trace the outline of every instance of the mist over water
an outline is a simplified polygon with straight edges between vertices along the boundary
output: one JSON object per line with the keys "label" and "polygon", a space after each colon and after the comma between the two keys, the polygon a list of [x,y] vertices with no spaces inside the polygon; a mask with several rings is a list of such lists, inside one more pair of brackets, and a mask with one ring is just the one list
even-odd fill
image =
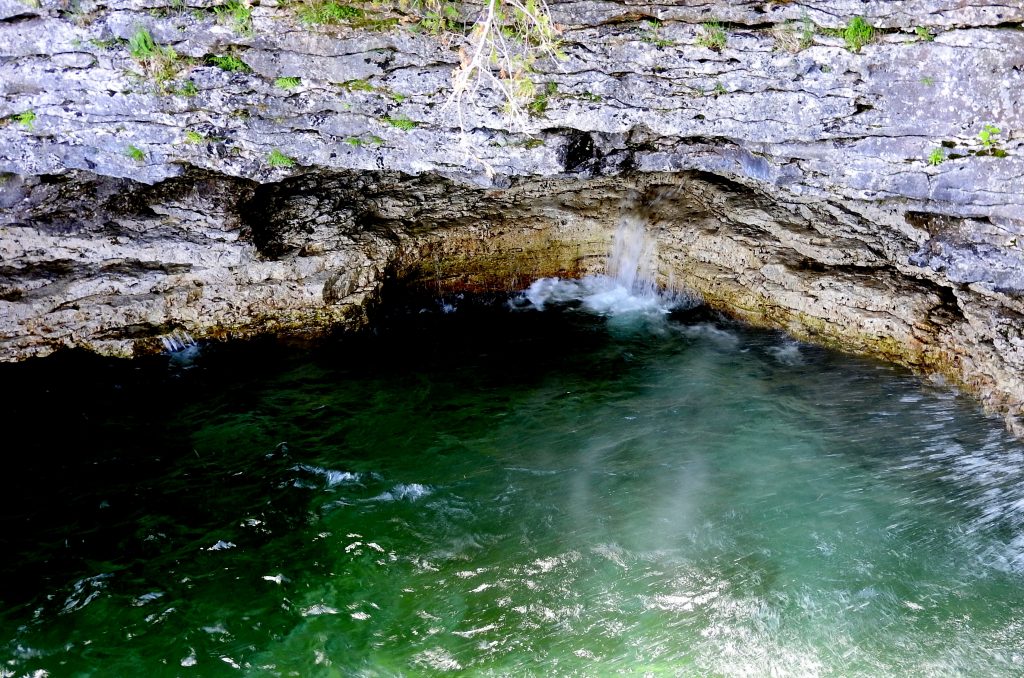
{"label": "mist over water", "polygon": [[646,285],[643,245],[607,277],[540,281],[508,306],[462,302],[457,312],[395,312],[371,339],[306,351],[255,344],[204,348],[186,362],[118,363],[88,359],[64,359],[4,368],[0,376],[17,395],[2,407],[9,483],[0,505],[0,676],[609,676],[872,676],[1019,675],[1024,653],[1024,450],[970,401],[888,365],[845,357],[771,333],[751,331]]}

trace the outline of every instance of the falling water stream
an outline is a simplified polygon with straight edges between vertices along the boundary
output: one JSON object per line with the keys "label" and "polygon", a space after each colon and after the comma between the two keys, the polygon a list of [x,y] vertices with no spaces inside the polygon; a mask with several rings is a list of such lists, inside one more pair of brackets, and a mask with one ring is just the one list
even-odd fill
{"label": "falling water stream", "polygon": [[446,314],[427,302],[394,309],[379,321],[374,336],[304,349],[257,343],[202,347],[187,359],[119,362],[73,355],[2,368],[5,489],[0,505],[0,677],[43,676],[699,676],[1018,676],[1024,663],[1024,449],[968,399],[886,364],[844,356],[730,322],[686,299],[661,296],[647,283],[653,255],[626,219],[617,242],[635,247],[604,275],[578,281],[542,280],[506,304],[465,299]]}

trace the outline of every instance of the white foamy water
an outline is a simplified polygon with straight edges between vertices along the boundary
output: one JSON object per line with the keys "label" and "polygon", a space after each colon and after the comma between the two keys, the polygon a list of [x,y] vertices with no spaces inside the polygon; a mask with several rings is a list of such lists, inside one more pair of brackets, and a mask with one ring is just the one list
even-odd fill
{"label": "white foamy water", "polygon": [[395,485],[392,489],[381,494],[373,498],[372,501],[382,501],[386,502],[395,501],[415,501],[430,494],[432,490],[428,487],[418,483],[412,483],[410,484],[401,484]]}
{"label": "white foamy water", "polygon": [[779,346],[767,348],[767,352],[775,358],[779,362],[785,365],[798,365],[803,363],[803,358],[800,352],[800,346],[798,342],[792,340],[788,340]]}
{"label": "white foamy water", "polygon": [[316,604],[302,610],[302,616],[308,617],[311,616],[334,615],[340,614],[338,609],[323,604]]}
{"label": "white foamy water", "polygon": [[562,305],[578,303],[581,308],[597,315],[610,316],[638,315],[643,316],[666,314],[675,309],[692,307],[699,302],[692,296],[659,290],[656,283],[657,265],[656,240],[650,232],[648,222],[638,215],[628,215],[621,218],[606,265],[606,274],[590,275],[580,279],[542,278],[534,282],[513,305],[520,308],[531,307],[541,310],[548,305]]}
{"label": "white foamy water", "polygon": [[68,613],[80,610],[96,599],[107,586],[109,579],[114,575],[111,573],[105,573],[77,580],[72,586],[72,593],[67,597],[61,613]]}
{"label": "white foamy water", "polygon": [[170,334],[159,337],[165,350],[165,354],[169,356],[171,366],[188,369],[193,366],[194,362],[200,355],[201,347],[186,331],[176,331]]}
{"label": "white foamy water", "polygon": [[332,488],[342,484],[348,484],[357,483],[361,480],[359,474],[346,471],[342,471],[305,464],[299,464],[291,468],[293,470],[302,471],[313,475],[320,476],[323,478],[327,488]]}
{"label": "white foamy water", "polygon": [[577,280],[554,278],[543,278],[534,282],[524,294],[525,300],[535,308],[542,309],[546,306],[579,302],[582,308],[598,315],[615,316],[630,314],[665,314],[681,306],[680,300],[671,295],[660,293],[655,290],[638,292],[626,287],[614,278],[604,275],[593,275]]}
{"label": "white foamy water", "polygon": [[208,551],[215,551],[226,550],[231,549],[237,547],[234,543],[229,541],[219,540],[215,544],[211,546],[206,549]]}
{"label": "white foamy water", "polygon": [[[999,537],[989,539],[980,549],[978,560],[982,565],[1006,572],[1024,573],[1024,455],[1019,449],[1008,448],[999,430],[994,431],[981,443],[970,447],[940,429],[935,441],[918,453],[906,457],[904,468],[930,473],[959,488],[959,492],[948,500],[974,508],[974,517],[961,526],[960,541],[972,546],[980,536],[991,530]],[[929,403],[925,409],[933,418],[944,423],[954,421],[952,403]]]}
{"label": "white foamy water", "polygon": [[160,337],[162,343],[167,353],[171,354],[185,350],[190,347],[194,347],[198,344],[187,332],[181,331],[175,331],[170,334]]}

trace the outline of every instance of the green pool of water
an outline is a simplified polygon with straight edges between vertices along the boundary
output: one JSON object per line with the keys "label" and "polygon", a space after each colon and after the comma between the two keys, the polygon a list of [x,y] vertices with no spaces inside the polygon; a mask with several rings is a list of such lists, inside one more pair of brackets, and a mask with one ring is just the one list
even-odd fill
{"label": "green pool of water", "polygon": [[971,402],[892,367],[793,343],[777,334],[750,331],[703,313],[608,319],[565,308],[545,311],[461,310],[393,318],[375,337],[307,349],[250,345],[206,348],[193,360],[122,363],[69,357],[3,368],[4,493],[0,505],[0,676],[517,676],[1020,675],[1024,659],[1024,498],[1021,448]]}

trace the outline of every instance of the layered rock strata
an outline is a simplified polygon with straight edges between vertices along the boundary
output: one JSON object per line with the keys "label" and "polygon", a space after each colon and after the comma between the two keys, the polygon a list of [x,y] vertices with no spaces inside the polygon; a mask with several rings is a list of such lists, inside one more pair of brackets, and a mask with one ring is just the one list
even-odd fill
{"label": "layered rock strata", "polygon": [[[447,291],[518,289],[540,275],[576,275],[600,269],[623,205],[643,208],[659,241],[661,283],[697,291],[712,305],[755,323],[954,378],[1016,425],[1024,402],[1024,30],[1024,6],[990,1],[652,3],[558,2],[550,6],[563,31],[565,61],[539,63],[538,94],[524,129],[511,129],[498,96],[487,90],[458,110],[448,103],[451,71],[458,64],[460,39],[417,32],[412,18],[325,26],[303,25],[289,5],[265,3],[252,7],[252,31],[219,20],[208,3],[28,3],[0,1],[0,358],[12,361],[73,345],[119,356],[160,349],[159,336],[182,329],[198,337],[314,332],[360,324],[393,283]],[[163,75],[131,56],[125,43],[143,28],[176,57]],[[853,52],[838,32],[857,14],[875,28],[874,40]],[[725,45],[711,44],[705,21],[723,21]],[[242,61],[249,71],[227,71],[213,63],[226,55]]]}

